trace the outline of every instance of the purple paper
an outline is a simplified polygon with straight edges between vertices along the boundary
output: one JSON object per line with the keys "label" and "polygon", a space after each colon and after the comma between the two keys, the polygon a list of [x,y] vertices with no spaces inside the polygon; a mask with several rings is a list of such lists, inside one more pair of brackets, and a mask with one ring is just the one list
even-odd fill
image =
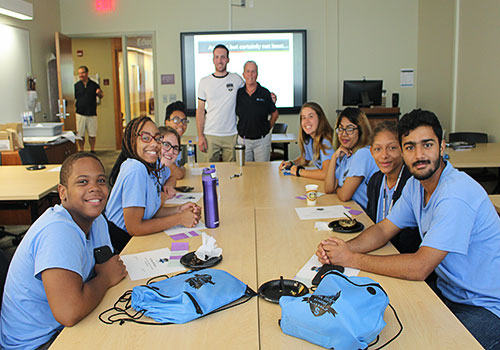
{"label": "purple paper", "polygon": [[362,213],[362,211],[358,211],[358,210],[351,209],[350,211],[349,209],[349,213],[353,215],[358,215]]}
{"label": "purple paper", "polygon": [[184,196],[181,194],[177,195],[176,194],[175,198],[178,198],[176,199],[181,198]]}
{"label": "purple paper", "polygon": [[170,237],[175,240],[179,240],[188,238],[190,237],[185,234],[186,233],[181,233],[179,234],[171,235]]}
{"label": "purple paper", "polygon": [[351,209],[351,207],[345,206],[344,207],[344,208],[349,209]]}
{"label": "purple paper", "polygon": [[171,250],[174,251],[185,251],[189,250],[189,243],[187,242],[173,242],[172,245]]}
{"label": "purple paper", "polygon": [[304,200],[306,199],[306,196],[296,196],[295,198],[297,199]]}
{"label": "purple paper", "polygon": [[172,256],[171,255],[170,260],[179,260],[183,257],[181,256]]}
{"label": "purple paper", "polygon": [[188,233],[192,235],[192,237],[199,236],[199,234],[195,231],[189,231]]}

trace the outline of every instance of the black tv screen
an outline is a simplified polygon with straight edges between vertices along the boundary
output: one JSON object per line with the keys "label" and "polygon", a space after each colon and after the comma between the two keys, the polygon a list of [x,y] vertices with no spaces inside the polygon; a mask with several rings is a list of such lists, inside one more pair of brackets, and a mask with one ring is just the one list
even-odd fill
{"label": "black tv screen", "polygon": [[281,113],[295,113],[299,111],[301,106],[306,100],[306,30],[279,30],[275,31],[188,32],[180,34],[181,44],[182,86],[183,100],[187,107],[188,115],[196,115],[198,85],[201,78],[215,72],[213,61],[213,48],[218,44],[224,44],[230,51],[227,70],[242,75],[244,63],[249,60],[255,61],[258,66],[258,82],[278,96],[276,105]]}
{"label": "black tv screen", "polygon": [[[345,80],[343,87],[343,106],[353,106],[368,107],[371,105],[380,106],[382,100],[383,80]],[[363,95],[365,99],[363,102]]]}

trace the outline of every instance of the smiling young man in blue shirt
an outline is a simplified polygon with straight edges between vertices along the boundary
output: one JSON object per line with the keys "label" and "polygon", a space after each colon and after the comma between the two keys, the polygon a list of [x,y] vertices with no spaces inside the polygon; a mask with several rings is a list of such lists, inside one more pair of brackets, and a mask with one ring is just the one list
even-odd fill
{"label": "smiling young man in blue shirt", "polygon": [[[442,139],[442,128],[435,114],[429,111],[415,110],[403,116],[398,125],[399,140],[402,145],[404,160],[414,178],[409,179],[400,198],[387,218],[366,230],[355,239],[345,242],[337,238],[330,238],[320,243],[317,254],[322,262],[358,268],[365,271],[412,280],[424,280],[433,271],[437,273],[436,291],[451,310],[486,349],[500,349],[500,248],[500,220],[484,189],[470,177],[442,159],[446,143]],[[417,253],[379,256],[365,254],[384,245],[404,227],[418,226],[422,243]]]}

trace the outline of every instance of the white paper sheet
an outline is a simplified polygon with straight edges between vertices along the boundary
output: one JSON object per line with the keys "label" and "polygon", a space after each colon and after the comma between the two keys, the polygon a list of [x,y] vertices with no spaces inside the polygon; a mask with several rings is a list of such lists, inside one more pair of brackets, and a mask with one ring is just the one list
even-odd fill
{"label": "white paper sheet", "polygon": [[52,169],[48,170],[48,172],[60,172],[61,168],[61,166],[57,166],[59,167],[56,167]]}
{"label": "white paper sheet", "polygon": [[[312,287],[312,281],[314,277],[320,269],[322,265],[318,260],[317,256],[313,255],[299,271],[294,279],[299,281],[303,283],[308,287]],[[357,276],[360,270],[346,267],[344,273],[347,276]]]}
{"label": "white paper sheet", "polygon": [[344,212],[347,212],[346,208],[341,205],[335,205],[333,206],[317,206],[309,207],[295,208],[297,214],[301,220],[324,219],[340,218],[345,217]]}
{"label": "white paper sheet", "polygon": [[207,229],[207,228],[201,220],[196,226],[191,228],[185,227],[181,225],[178,225],[164,231],[168,236],[172,235],[189,232],[189,231],[193,231]]}
{"label": "white paper sheet", "polygon": [[167,274],[186,270],[185,268],[178,264],[178,260],[170,263],[170,257],[171,253],[169,248],[160,249],[134,254],[122,255],[121,258],[125,265],[131,280],[136,280],[148,278],[163,274]]}
{"label": "white paper sheet", "polygon": [[191,169],[190,167],[191,175],[195,176],[199,175],[203,175],[202,174],[204,168],[192,167]]}
{"label": "white paper sheet", "polygon": [[202,198],[203,194],[202,192],[194,192],[192,193],[177,193],[173,198],[169,199],[168,199],[164,202],[165,204],[180,205],[190,202],[196,203]]}

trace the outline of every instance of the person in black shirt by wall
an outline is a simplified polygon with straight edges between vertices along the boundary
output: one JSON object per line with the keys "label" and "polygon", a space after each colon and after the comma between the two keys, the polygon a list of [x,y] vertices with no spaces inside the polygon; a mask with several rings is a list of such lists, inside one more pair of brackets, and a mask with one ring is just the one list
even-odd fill
{"label": "person in black shirt by wall", "polygon": [[244,66],[243,76],[245,80],[245,85],[238,90],[237,94],[236,113],[238,117],[237,129],[238,131],[238,143],[245,144],[245,161],[269,161],[271,150],[271,131],[278,117],[278,113],[269,90],[263,87],[257,82],[258,70],[257,64],[253,61],[247,61]]}
{"label": "person in black shirt by wall", "polygon": [[77,133],[83,140],[77,140],[80,151],[84,151],[85,139],[85,132],[87,131],[89,138],[89,143],[91,148],[91,152],[95,154],[95,147],[97,131],[97,104],[96,97],[103,98],[103,93],[99,85],[88,77],[88,67],[84,66],[80,66],[78,69],[78,75],[80,80],[74,85],[76,104],[76,115]]}

